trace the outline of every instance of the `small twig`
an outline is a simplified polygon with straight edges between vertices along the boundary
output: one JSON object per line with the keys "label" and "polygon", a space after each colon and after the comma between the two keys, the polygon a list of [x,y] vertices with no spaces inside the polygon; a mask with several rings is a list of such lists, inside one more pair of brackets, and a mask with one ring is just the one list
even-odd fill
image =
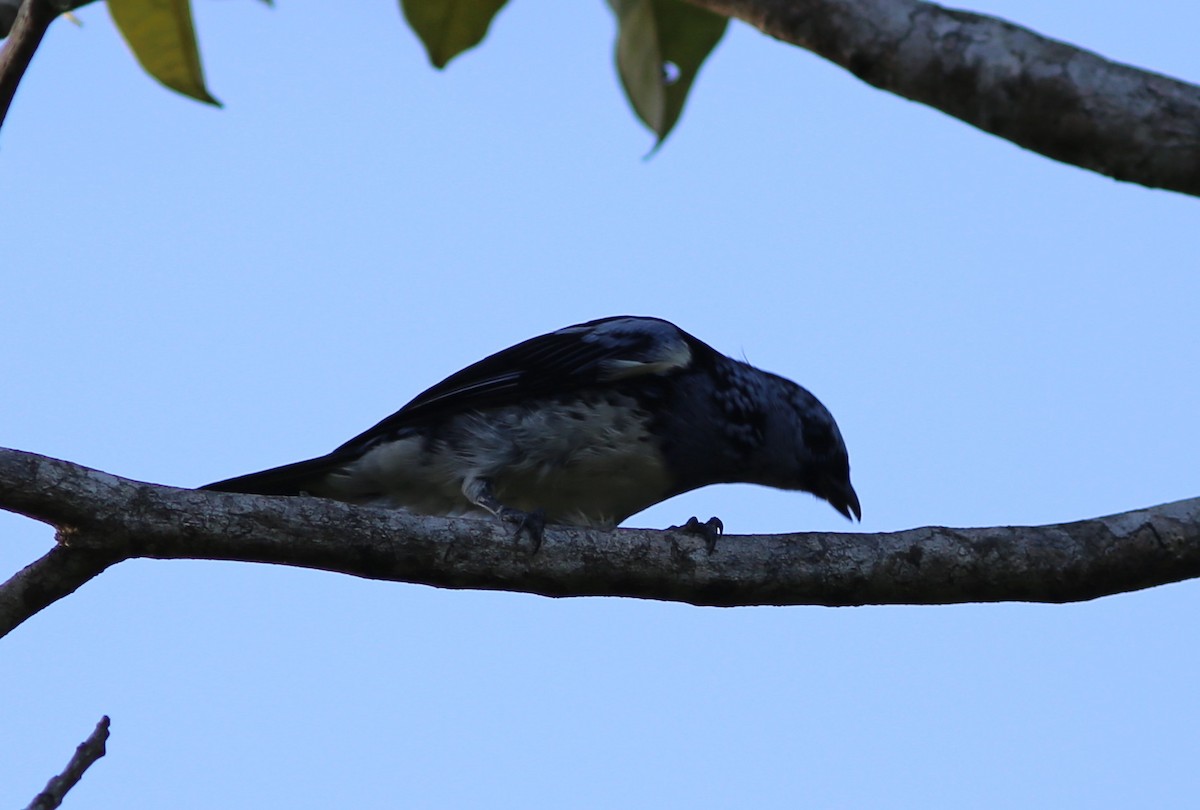
{"label": "small twig", "polygon": [[0,53],[0,126],[2,126],[18,86],[47,30],[59,12],[49,0],[24,0],[6,42]]}
{"label": "small twig", "polygon": [[81,778],[86,770],[96,761],[106,753],[106,742],[109,736],[110,718],[103,716],[90,736],[78,746],[75,753],[62,773],[50,779],[45,789],[28,805],[27,810],[52,810],[59,807],[65,795]]}
{"label": "small twig", "polygon": [[121,559],[120,555],[101,550],[75,548],[60,545],[53,548],[45,555],[16,574],[0,587],[0,637],[48,605],[68,595]]}

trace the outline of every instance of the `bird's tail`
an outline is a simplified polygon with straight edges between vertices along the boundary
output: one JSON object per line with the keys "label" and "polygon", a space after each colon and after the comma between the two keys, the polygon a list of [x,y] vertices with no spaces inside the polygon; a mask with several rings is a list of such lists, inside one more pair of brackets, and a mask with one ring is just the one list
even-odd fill
{"label": "bird's tail", "polygon": [[265,495],[287,495],[316,494],[324,477],[343,463],[345,459],[335,459],[331,456],[324,456],[281,466],[204,485],[198,489],[204,490]]}

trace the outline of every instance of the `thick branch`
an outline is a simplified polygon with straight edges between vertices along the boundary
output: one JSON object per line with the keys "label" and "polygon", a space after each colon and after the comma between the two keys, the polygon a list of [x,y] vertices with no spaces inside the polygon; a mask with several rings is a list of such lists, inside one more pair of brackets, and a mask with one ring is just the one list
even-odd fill
{"label": "thick branch", "polygon": [[1200,87],[1116,62],[999,19],[914,0],[688,0],[722,15],[738,18],[783,41],[803,47],[843,67],[874,86],[943,111],[985,131],[1056,160],[1143,185],[1200,195]]}
{"label": "thick branch", "polygon": [[[187,490],[135,482],[67,462],[13,450],[0,450],[0,506],[59,525],[58,541],[68,550],[95,553],[95,566],[129,558],[234,560],[302,566],[371,578],[446,587],[510,590],[553,596],[627,596],[710,605],[795,605],[928,604],[1012,600],[1042,602],[1078,601],[1200,576],[1200,499],[1064,525],[968,529],[924,528],[874,535],[820,533],[724,537],[710,556],[702,539],[682,533],[647,530],[601,531],[551,527],[541,551],[535,555],[498,522],[419,516],[307,497],[279,498]],[[14,625],[36,612],[37,606],[7,623]],[[0,606],[21,601],[0,597]]]}
{"label": "thick branch", "polygon": [[60,806],[65,795],[80,780],[87,769],[106,753],[106,742],[109,736],[110,719],[104,715],[90,736],[79,745],[63,773],[51,779],[44,790],[28,805],[27,810],[52,810]]}

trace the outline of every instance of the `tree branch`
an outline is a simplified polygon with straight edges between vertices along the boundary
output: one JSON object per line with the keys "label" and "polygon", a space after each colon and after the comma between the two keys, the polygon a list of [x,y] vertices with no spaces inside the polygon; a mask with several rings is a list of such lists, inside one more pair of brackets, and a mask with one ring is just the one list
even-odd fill
{"label": "tree branch", "polygon": [[43,557],[16,574],[0,588],[0,638],[5,635],[25,620],[54,602],[72,593],[85,583],[122,558],[119,554],[101,549],[77,549],[59,545],[53,548]]}
{"label": "tree branch", "polygon": [[[1200,197],[1200,87],[1148,71],[1121,64],[997,18],[914,0],[688,0],[696,5],[744,21],[781,40],[809,50],[841,66],[875,87],[930,106],[1044,156],[1122,180]],[[58,9],[79,7],[91,0],[24,0],[0,57],[0,126],[32,56]]]}
{"label": "tree branch", "polygon": [[[67,462],[0,448],[0,507],[57,524],[66,562],[53,566],[41,560],[0,588],[0,606],[10,613],[2,627],[13,627],[115,561],[132,558],[225,560],[285,564],[378,579],[453,588],[508,590],[552,596],[625,596],[709,605],[795,605],[930,604],[998,601],[1071,602],[1200,577],[1200,498],[1114,516],[1053,526],[956,529],[932,527],[872,535],[827,533],[724,537],[710,556],[702,539],[685,533],[635,529],[604,531],[552,526],[538,555],[497,521],[422,516],[307,497],[269,497],[188,490],[136,482]],[[9,589],[42,594],[39,600],[9,597]],[[34,567],[46,564],[48,584]]]}
{"label": "tree branch", "polygon": [[0,53],[0,126],[2,126],[19,84],[47,30],[59,13],[50,0],[23,0],[8,37]]}
{"label": "tree branch", "polygon": [[60,806],[65,794],[78,782],[89,767],[106,753],[106,742],[109,736],[110,719],[104,715],[90,736],[79,745],[63,773],[51,779],[44,790],[28,805],[27,810],[52,810]]}
{"label": "tree branch", "polygon": [[1122,180],[1200,196],[1200,87],[1116,62],[996,18],[913,0],[688,0],[693,4],[746,22],[777,39],[809,50],[845,68],[870,85],[930,106],[1047,157]]}

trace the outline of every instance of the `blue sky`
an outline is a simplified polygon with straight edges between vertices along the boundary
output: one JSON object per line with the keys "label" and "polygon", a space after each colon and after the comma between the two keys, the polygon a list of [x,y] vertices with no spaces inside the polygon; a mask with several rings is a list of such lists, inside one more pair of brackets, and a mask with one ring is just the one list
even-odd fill
{"label": "blue sky", "polygon": [[[868,533],[925,525],[1027,524],[1078,519],[1199,495],[1196,199],[1127,185],[1054,163],[925,108],[873,90],[817,58],[736,23],[702,72],[679,127],[659,154],[626,107],[611,65],[612,23],[603,4],[520,0],[501,13],[484,45],[435,73],[392,5],[199,3],[198,30],[217,111],[168,93],[139,72],[99,4],[52,28],[1,131],[0,444],[66,458],[136,479],[189,486],[326,452],[464,364],[522,339],[580,320],[625,313],[665,316],[722,350],[799,381],[828,404],[844,430]],[[265,566],[147,561],[121,564],[0,640],[0,806],[24,806],[105,712],[114,718],[109,752],[67,799],[75,807],[691,807],[935,808],[1190,807],[1199,788],[1198,587],[1192,582],[1070,606],[701,609],[653,602],[447,591]],[[1196,82],[1200,6],[1009,2],[976,6],[1116,58]],[[734,485],[690,493],[630,519],[638,527],[720,514],[731,533],[848,528],[829,506],[802,495]],[[48,549],[52,533],[38,524],[0,513],[0,571],[13,572]]]}

